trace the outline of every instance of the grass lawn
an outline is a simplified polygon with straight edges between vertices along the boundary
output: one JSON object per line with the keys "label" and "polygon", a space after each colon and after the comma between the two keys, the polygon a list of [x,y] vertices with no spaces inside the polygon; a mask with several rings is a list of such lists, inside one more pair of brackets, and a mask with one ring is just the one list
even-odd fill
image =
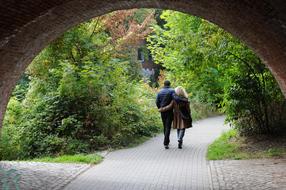
{"label": "grass lawn", "polygon": [[56,157],[45,157],[33,159],[28,161],[41,162],[45,162],[62,163],[79,163],[92,164],[96,164],[100,163],[103,159],[100,155],[94,154],[78,154],[74,155],[64,155]]}
{"label": "grass lawn", "polygon": [[[17,161],[40,162],[61,163],[72,163],[91,164],[96,164],[100,163],[103,159],[103,157],[97,154],[77,154],[75,155],[70,155],[54,156],[56,157],[50,156],[44,157],[31,159],[27,160],[19,160]],[[112,151],[120,149],[131,148],[135,147],[145,142],[154,136],[150,137],[142,136],[144,137],[138,138],[128,145],[123,147],[119,147],[113,148],[108,149],[108,151]],[[156,135],[157,134],[153,135],[156,136]]]}
{"label": "grass lawn", "polygon": [[286,144],[285,140],[280,140],[286,138],[276,137],[278,138],[273,137],[269,138],[261,137],[240,137],[235,129],[231,129],[223,134],[208,147],[207,158],[209,160],[216,160],[233,159],[237,160],[244,159],[250,159],[273,158],[282,158],[286,157],[286,148],[285,144]]}

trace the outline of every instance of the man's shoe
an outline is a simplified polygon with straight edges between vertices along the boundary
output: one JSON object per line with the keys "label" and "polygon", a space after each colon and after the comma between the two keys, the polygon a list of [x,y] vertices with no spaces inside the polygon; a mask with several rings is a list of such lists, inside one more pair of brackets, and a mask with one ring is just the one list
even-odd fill
{"label": "man's shoe", "polygon": [[167,145],[165,145],[165,149],[169,149],[169,146]]}

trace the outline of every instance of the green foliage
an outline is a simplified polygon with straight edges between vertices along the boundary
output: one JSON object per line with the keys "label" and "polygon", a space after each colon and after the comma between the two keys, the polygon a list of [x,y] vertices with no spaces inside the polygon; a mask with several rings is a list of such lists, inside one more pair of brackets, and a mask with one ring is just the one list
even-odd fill
{"label": "green foliage", "polygon": [[283,155],[286,155],[286,151],[284,147],[284,149],[282,148],[271,148],[266,151],[267,156],[272,157],[283,157]]}
{"label": "green foliage", "polygon": [[[282,136],[278,138],[273,136],[271,140],[267,139],[262,140],[258,140],[259,142],[255,142],[253,143],[252,137],[245,137],[239,136],[239,132],[235,129],[232,129],[226,132],[225,132],[216,140],[208,147],[207,158],[210,160],[218,160],[233,159],[237,160],[242,159],[253,159],[270,158],[277,157],[281,158],[285,157],[286,153],[286,149],[285,147],[279,138],[283,138]],[[258,143],[260,142],[264,142],[263,144]],[[273,142],[277,142],[274,145]]]}
{"label": "green foliage", "polygon": [[286,112],[286,102],[274,78],[271,74],[260,61],[256,59],[257,63],[253,62],[248,63],[244,61],[247,66],[241,64],[236,66],[237,71],[233,72],[232,69],[228,72],[230,76],[230,81],[225,88],[225,94],[223,103],[225,112],[227,115],[227,120],[233,123],[238,130],[239,128],[240,134],[249,135],[260,133],[271,133],[279,131],[285,126]]}
{"label": "green foliage", "polygon": [[199,100],[191,99],[190,98],[190,102],[191,112],[192,118],[194,121],[206,118],[211,116],[218,115],[218,113],[216,109],[210,104],[203,103],[198,101]]}
{"label": "green foliage", "polygon": [[226,41],[223,30],[201,19],[181,13],[170,11],[163,11],[161,18],[167,21],[164,27],[154,26],[154,34],[148,37],[149,47],[156,63],[161,64],[168,70],[168,78],[178,84],[185,86],[188,92],[192,92],[193,97],[202,102],[215,104],[221,101],[221,95],[223,91],[223,81],[220,80],[224,73],[223,63],[217,53],[219,47]]}
{"label": "green foliage", "polygon": [[239,150],[239,145],[234,143],[229,142],[238,135],[236,130],[229,130],[229,131],[222,134],[220,138],[216,140],[208,147],[207,157],[209,160],[213,160],[232,159],[241,159],[246,157],[247,156],[243,153],[240,153]]}
{"label": "green foliage", "polygon": [[[18,159],[67,154],[87,153],[98,149],[127,146],[141,139],[151,136],[159,131],[160,119],[154,103],[155,91],[147,85],[140,81],[140,68],[133,56],[135,48],[118,48],[116,40],[112,35],[123,32],[115,30],[113,26],[97,18],[75,27],[56,40],[37,56],[17,85],[10,100],[5,118],[0,140],[0,159]],[[155,18],[159,23],[153,26],[153,32],[148,38],[148,48],[151,52],[155,62],[163,65],[166,69],[167,78],[172,81],[173,86],[185,86],[190,95],[193,118],[198,119],[208,115],[215,110],[219,109],[227,114],[227,120],[233,124],[240,134],[272,133],[285,128],[286,114],[286,101],[271,73],[254,53],[241,42],[215,25],[196,17],[172,11],[165,11],[155,10]],[[213,148],[214,157],[230,154],[229,158],[237,150],[237,146],[218,142],[219,148]],[[135,19],[137,23],[145,22],[144,18],[149,14],[149,10],[144,9],[136,12],[128,19]],[[232,139],[231,135],[222,137],[222,142]],[[269,150],[269,154],[276,154],[277,150]],[[245,156],[240,154],[237,159]],[[121,41],[126,36],[120,36]],[[124,16],[119,14],[116,18]],[[223,150],[229,153],[219,152]]]}
{"label": "green foliage", "polygon": [[241,134],[271,133],[285,127],[286,113],[286,101],[277,84],[270,72],[255,54],[241,42],[227,33],[217,26],[199,18],[182,13],[171,11],[163,11],[160,18],[166,21],[163,26],[157,25],[153,27],[154,33],[148,37],[149,47],[156,63],[161,64],[167,69],[167,78],[174,81],[174,85],[183,85],[191,95],[191,99],[196,102],[203,103],[219,108],[227,115],[227,120],[235,126]]}
{"label": "green foliage", "polygon": [[96,154],[77,154],[75,155],[64,155],[56,157],[48,157],[38,158],[30,160],[28,161],[39,162],[44,162],[61,163],[78,163],[93,164],[97,164],[101,162],[103,158],[100,156]]}
{"label": "green foliage", "polygon": [[[131,79],[129,71],[131,65],[128,61],[113,57],[114,50],[110,42],[110,38],[101,22],[95,19],[71,29],[40,53],[29,67],[26,74],[29,78],[29,85],[17,87],[14,94],[22,94],[20,98],[14,96],[9,103],[0,140],[0,159],[18,159],[67,154],[86,153],[105,148],[126,146],[142,136],[151,136],[160,130],[159,125],[160,120],[159,115],[155,109],[154,92],[141,82]],[[22,93],[22,88],[26,90]]]}
{"label": "green foliage", "polygon": [[25,99],[25,96],[28,90],[29,85],[29,81],[30,82],[28,77],[25,73],[18,82],[17,86],[16,86],[14,91],[13,92],[12,96],[17,98],[17,100],[21,101]]}
{"label": "green foliage", "polygon": [[136,10],[134,14],[132,19],[134,19],[137,23],[142,24],[148,15],[149,14],[153,12],[153,9],[143,9],[145,8]]}

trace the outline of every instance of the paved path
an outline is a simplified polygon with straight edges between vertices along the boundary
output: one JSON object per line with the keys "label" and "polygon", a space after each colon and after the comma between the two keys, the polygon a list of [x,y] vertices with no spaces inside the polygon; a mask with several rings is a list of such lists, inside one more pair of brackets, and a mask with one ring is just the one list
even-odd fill
{"label": "paved path", "polygon": [[[51,163],[29,162],[22,162],[0,161],[0,190],[12,190],[16,189],[17,185],[22,190],[60,190],[71,181],[78,175],[91,167],[87,164],[65,164]],[[5,188],[5,185],[8,185],[9,188]]]}
{"label": "paved path", "polygon": [[211,184],[209,168],[205,156],[208,144],[220,135],[223,130],[228,129],[223,125],[225,117],[213,117],[195,123],[193,128],[186,131],[183,149],[177,149],[177,142],[174,131],[171,136],[171,145],[169,150],[164,150],[162,143],[163,137],[160,135],[135,148],[121,150],[109,153],[101,164],[93,167],[79,176],[64,189],[69,190],[143,190],[199,190],[210,189]]}
{"label": "paved path", "polygon": [[[286,159],[250,160],[232,160],[214,161],[206,162],[205,156],[207,145],[215,139],[224,130],[228,128],[223,123],[224,117],[215,117],[199,121],[194,124],[194,128],[188,129],[185,138],[184,146],[182,150],[178,149],[174,131],[171,137],[171,149],[165,150],[162,145],[162,134],[135,148],[121,150],[109,153],[101,164],[92,167],[86,164],[66,164],[23,162],[0,162],[0,189],[3,189],[3,183],[9,183],[11,189],[15,190],[15,179],[18,179],[21,190],[57,190],[61,189],[70,190],[76,189],[93,190],[202,190],[206,189],[221,190],[268,190],[286,190]],[[12,174],[7,175],[10,169],[17,169]],[[18,174],[20,174],[20,178],[17,178]]]}
{"label": "paved path", "polygon": [[213,189],[216,190],[253,190],[286,190],[286,159],[260,159],[258,160],[228,160],[214,161],[210,161],[210,166],[212,177]]}

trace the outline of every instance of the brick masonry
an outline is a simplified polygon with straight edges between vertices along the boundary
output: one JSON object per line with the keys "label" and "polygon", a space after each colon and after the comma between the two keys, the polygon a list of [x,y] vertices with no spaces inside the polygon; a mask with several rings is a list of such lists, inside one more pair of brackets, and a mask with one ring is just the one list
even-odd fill
{"label": "brick masonry", "polygon": [[282,0],[200,0],[107,0],[98,0],[27,0],[23,1],[11,0],[0,0],[0,107],[0,123],[2,121],[10,94],[20,76],[24,71],[27,66],[37,54],[53,40],[60,36],[63,32],[75,25],[85,21],[89,19],[115,10],[133,8],[154,8],[171,9],[181,11],[199,16],[217,24],[242,40],[258,54],[270,69],[276,78],[283,92],[286,96],[286,1]]}

